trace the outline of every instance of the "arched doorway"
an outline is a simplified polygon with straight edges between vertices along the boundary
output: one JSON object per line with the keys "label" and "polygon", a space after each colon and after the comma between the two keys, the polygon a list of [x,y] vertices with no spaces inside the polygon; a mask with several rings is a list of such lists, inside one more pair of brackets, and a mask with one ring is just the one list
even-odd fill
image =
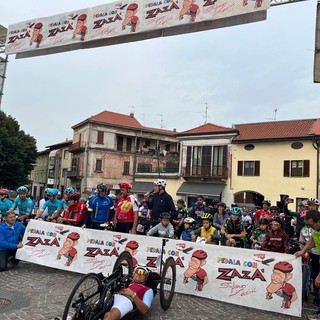
{"label": "arched doorway", "polygon": [[261,205],[263,200],[265,199],[264,195],[261,194],[257,192],[249,190],[244,190],[246,191],[241,191],[234,194],[234,202],[237,203],[242,204]]}

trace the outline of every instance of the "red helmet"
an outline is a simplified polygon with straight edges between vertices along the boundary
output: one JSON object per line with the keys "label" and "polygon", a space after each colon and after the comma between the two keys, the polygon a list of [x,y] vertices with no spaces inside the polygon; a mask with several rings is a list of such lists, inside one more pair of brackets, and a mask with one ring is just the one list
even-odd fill
{"label": "red helmet", "polygon": [[75,241],[75,240],[79,240],[80,236],[79,233],[75,232],[71,232],[67,237],[68,238]]}
{"label": "red helmet", "polygon": [[87,15],[85,14],[81,14],[78,18],[77,20],[79,21],[83,21],[87,19]]}
{"label": "red helmet", "polygon": [[70,193],[72,194],[68,195],[68,199],[71,200],[79,200],[81,196],[79,192],[73,192],[75,193]]}
{"label": "red helmet", "polygon": [[1,188],[0,190],[0,194],[3,194],[9,196],[9,190],[5,188]]}
{"label": "red helmet", "polygon": [[203,250],[196,250],[192,255],[192,257],[194,257],[200,260],[203,260],[207,258],[207,253]]}
{"label": "red helmet", "polygon": [[130,190],[132,189],[132,185],[130,183],[126,182],[121,182],[120,184],[119,182],[119,187],[122,188]]}
{"label": "red helmet", "polygon": [[43,25],[40,21],[39,23],[36,23],[34,27],[36,29],[40,29],[44,26]]}
{"label": "red helmet", "polygon": [[280,261],[282,262],[279,262],[274,265],[274,269],[278,270],[284,273],[289,273],[293,271],[293,266],[289,263],[285,261]]}
{"label": "red helmet", "polygon": [[138,8],[138,4],[137,3],[133,3],[129,5],[127,9],[128,10],[136,10]]}
{"label": "red helmet", "polygon": [[126,247],[128,247],[130,249],[134,250],[138,248],[139,246],[138,242],[134,240],[129,241],[126,245]]}

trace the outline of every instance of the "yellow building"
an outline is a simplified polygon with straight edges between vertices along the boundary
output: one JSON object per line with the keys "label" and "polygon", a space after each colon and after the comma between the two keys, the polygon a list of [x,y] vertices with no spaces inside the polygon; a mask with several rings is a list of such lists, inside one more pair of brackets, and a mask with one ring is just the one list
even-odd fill
{"label": "yellow building", "polygon": [[320,119],[301,120],[279,121],[235,125],[235,129],[239,130],[239,135],[233,139],[232,148],[232,167],[230,181],[230,187],[234,197],[234,202],[239,203],[247,203],[260,204],[264,199],[269,200],[275,206],[281,199],[281,195],[289,195],[294,201],[295,205],[290,207],[291,210],[296,209],[297,204],[300,200],[312,197],[319,198],[319,157],[320,135]]}

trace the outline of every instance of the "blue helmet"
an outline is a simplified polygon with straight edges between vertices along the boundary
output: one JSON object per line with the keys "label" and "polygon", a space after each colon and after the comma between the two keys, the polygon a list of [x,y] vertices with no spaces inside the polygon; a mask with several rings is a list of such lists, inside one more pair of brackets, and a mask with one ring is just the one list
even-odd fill
{"label": "blue helmet", "polygon": [[54,188],[49,188],[47,191],[46,195],[49,196],[54,196],[58,195],[58,190]]}
{"label": "blue helmet", "polygon": [[64,190],[64,194],[69,195],[75,192],[74,188],[70,187],[69,187]]}
{"label": "blue helmet", "polygon": [[21,186],[16,190],[18,194],[27,193],[29,192],[27,191],[29,191],[27,187],[23,186]]}

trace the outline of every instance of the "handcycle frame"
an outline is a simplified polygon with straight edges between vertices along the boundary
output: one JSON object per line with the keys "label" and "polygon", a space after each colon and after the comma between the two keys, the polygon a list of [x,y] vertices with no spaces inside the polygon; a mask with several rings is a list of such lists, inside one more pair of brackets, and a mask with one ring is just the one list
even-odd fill
{"label": "handcycle frame", "polygon": [[[127,288],[133,277],[132,257],[129,252],[123,251],[117,259],[114,265],[112,273],[106,277],[101,273],[91,273],[87,274],[80,279],[73,289],[66,304],[63,315],[62,320],[95,320],[102,319],[104,315],[112,306],[114,294],[122,288]],[[160,273],[154,272],[150,272],[146,285],[152,288],[155,294],[160,282],[160,303],[163,310],[167,310],[170,306],[172,301],[175,287],[176,277],[176,266],[173,257],[168,257],[163,265],[162,263],[165,244],[169,239],[162,239],[162,246],[160,262]],[[125,315],[122,319],[126,319]]]}

